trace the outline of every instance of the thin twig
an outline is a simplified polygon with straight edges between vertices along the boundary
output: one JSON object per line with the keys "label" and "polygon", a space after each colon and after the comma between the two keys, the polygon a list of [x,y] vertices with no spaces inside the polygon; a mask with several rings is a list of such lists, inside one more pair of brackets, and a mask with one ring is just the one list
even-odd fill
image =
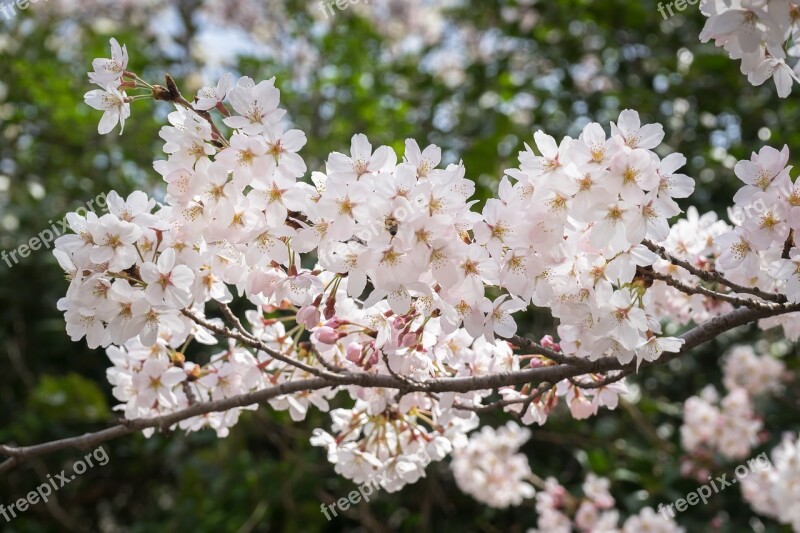
{"label": "thin twig", "polygon": [[252,339],[258,339],[244,327],[240,320],[233,312],[227,304],[221,303],[219,305],[222,313],[226,319],[233,326],[243,334]]}
{"label": "thin twig", "polygon": [[668,285],[688,295],[700,294],[714,299],[727,302],[741,307],[762,308],[770,309],[780,304],[769,304],[753,299],[743,298],[732,295],[720,293],[701,286],[690,286],[668,275],[649,270],[639,269],[638,271],[640,275],[656,280],[662,281]]}
{"label": "thin twig", "polygon": [[338,375],[311,366],[283,354],[271,348],[261,341],[257,339],[249,337],[242,333],[235,331],[223,326],[219,326],[198,316],[193,310],[187,309],[183,309],[182,313],[200,325],[219,335],[236,340],[245,345],[267,353],[272,358],[295,367],[317,377],[322,377],[335,380]]}
{"label": "thin twig", "polygon": [[582,389],[599,389],[620,381],[632,373],[630,370],[625,370],[613,375],[605,377],[604,379],[594,382],[588,383],[584,382],[577,378],[570,378],[569,381],[574,385]]}
{"label": "thin twig", "polygon": [[786,303],[787,299],[785,295],[773,293],[769,293],[756,288],[747,287],[736,284],[728,280],[721,274],[715,271],[706,271],[696,267],[687,261],[678,258],[672,255],[663,247],[655,244],[645,239],[642,244],[655,253],[664,259],[675,265],[683,268],[704,281],[711,283],[718,283],[727,286],[736,293],[751,294],[768,301],[779,303]]}
{"label": "thin twig", "polygon": [[471,411],[479,414],[491,412],[499,408],[520,404],[524,404],[519,412],[525,413],[532,402],[540,398],[544,394],[554,387],[553,383],[543,382],[533,391],[527,396],[519,398],[498,400],[489,404],[477,406],[473,406],[457,403],[453,407],[457,409]]}
{"label": "thin twig", "polygon": [[781,257],[784,259],[789,259],[790,257],[791,250],[794,244],[794,230],[790,230],[789,234],[786,241],[785,240],[784,246]]}
{"label": "thin twig", "polygon": [[213,121],[211,114],[208,111],[195,109],[193,105],[181,94],[174,80],[169,74],[165,74],[166,88],[159,85],[153,85],[153,98],[156,100],[168,101],[173,102],[193,112],[205,120],[209,123],[214,136],[219,141],[227,145],[228,141],[221,133]]}
{"label": "thin twig", "polygon": [[519,348],[530,352],[534,355],[542,355],[557,363],[575,366],[582,366],[587,364],[587,360],[566,355],[545,347],[528,338],[517,335],[510,337],[511,344]]}
{"label": "thin twig", "polygon": [[309,342],[303,342],[299,343],[301,347],[307,350],[314,355],[318,362],[324,367],[331,372],[336,373],[340,373],[345,371],[347,369],[332,364],[324,359],[324,358],[313,344]]}

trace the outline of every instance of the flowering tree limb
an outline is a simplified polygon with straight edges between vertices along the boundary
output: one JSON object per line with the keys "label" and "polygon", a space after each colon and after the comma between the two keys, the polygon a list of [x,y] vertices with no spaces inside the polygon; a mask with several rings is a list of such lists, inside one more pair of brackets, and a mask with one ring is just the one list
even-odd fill
{"label": "flowering tree limb", "polygon": [[[361,373],[346,373],[341,375],[318,377],[286,383],[258,391],[214,401],[200,403],[182,410],[153,418],[126,420],[115,426],[93,433],[26,447],[0,446],[0,453],[10,458],[0,464],[0,474],[6,473],[27,460],[71,448],[83,450],[91,449],[101,443],[147,429],[154,428],[164,431],[182,421],[202,415],[265,402],[276,397],[302,391],[310,391],[343,384],[430,393],[463,392],[540,382],[544,390],[552,387],[551,383],[574,378],[587,373],[604,373],[617,370],[628,374],[636,370],[630,365],[622,365],[614,358],[603,358],[589,363],[581,362],[577,365],[568,363],[495,375],[432,380],[424,383],[411,384],[396,377]],[[718,336],[722,333],[757,320],[782,313],[800,310],[800,306],[792,306],[784,310],[739,309],[693,328],[682,336],[685,342],[680,351],[653,362],[642,363],[646,367],[663,364]],[[525,349],[540,351],[545,355],[561,358],[556,352],[517,336],[516,341]],[[484,412],[510,405],[515,402],[506,400],[479,407],[475,406],[464,407],[479,412]],[[234,331],[227,331],[226,335],[235,335]]]}
{"label": "flowering tree limb", "polygon": [[[100,87],[86,94],[86,103],[102,111],[99,133],[123,127],[133,103],[150,99],[176,106],[161,131],[166,158],[153,164],[167,185],[163,205],[137,191],[124,198],[112,190],[106,216],[68,214],[72,234],[57,239],[55,254],[71,282],[60,304],[71,339],[104,348],[111,363],[107,376],[124,419],[117,426],[92,434],[36,446],[0,448],[8,458],[0,467],[2,473],[30,458],[68,447],[81,447],[136,432],[213,430],[225,438],[243,411],[264,403],[300,422],[312,408],[330,413],[331,429],[314,428],[311,444],[325,448],[338,473],[355,480],[381,475],[384,490],[397,490],[423,476],[428,465],[460,450],[483,413],[502,408],[527,425],[545,423],[561,404],[578,420],[616,407],[627,390],[625,378],[651,366],[662,365],[733,328],[754,322],[763,328],[782,326],[791,337],[800,329],[800,249],[793,240],[800,228],[800,186],[789,178],[788,151],[766,147],[733,169],[744,185],[732,200],[745,215],[728,222],[690,207],[684,215],[677,201],[692,196],[695,180],[679,172],[687,158],[660,148],[665,135],[661,124],[643,124],[638,112],[625,109],[609,127],[588,123],[577,137],[558,141],[540,130],[499,180],[497,195],[476,211],[475,186],[462,163],[443,164],[441,148],[407,139],[403,155],[386,146],[374,147],[363,133],[352,136],[349,153],[332,152],[321,168],[310,172],[300,154],[306,134],[289,126],[275,79],[260,81],[226,75],[188,100],[168,75],[164,86],[149,83],[127,68],[127,50],[112,39],[112,58],[95,60],[90,80]],[[548,310],[558,325],[538,341],[517,335],[519,313],[534,307]],[[521,483],[514,499],[533,488]],[[686,330],[680,338],[664,332]]]}

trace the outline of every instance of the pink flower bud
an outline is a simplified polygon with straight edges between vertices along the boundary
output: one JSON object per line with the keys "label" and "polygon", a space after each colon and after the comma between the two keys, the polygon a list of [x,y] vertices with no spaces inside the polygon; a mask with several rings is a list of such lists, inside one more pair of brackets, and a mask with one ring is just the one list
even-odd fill
{"label": "pink flower bud", "polygon": [[403,347],[410,348],[414,346],[417,342],[417,335],[413,333],[405,333],[401,338],[400,343]]}
{"label": "pink flower bud", "polygon": [[335,301],[329,299],[326,303],[324,309],[323,314],[326,320],[329,320],[335,317],[336,312],[335,307]]}
{"label": "pink flower bud", "polygon": [[560,485],[547,490],[552,495],[554,506],[557,508],[561,507],[564,499],[566,495],[566,489]]}
{"label": "pink flower bud", "polygon": [[357,364],[360,362],[362,354],[362,345],[355,342],[353,342],[348,345],[346,352],[346,359],[352,362]]}
{"label": "pink flower bud", "polygon": [[560,346],[556,343],[551,335],[546,335],[540,340],[540,344],[544,347],[556,351],[560,351]]}
{"label": "pink flower bud", "polygon": [[373,350],[372,355],[371,355],[369,360],[368,361],[369,366],[373,366],[378,363],[379,358],[377,350]]}
{"label": "pink flower bud", "polygon": [[318,342],[325,344],[332,345],[336,343],[340,339],[342,335],[336,331],[332,328],[327,326],[322,326],[315,331],[314,335]]}
{"label": "pink flower bud", "polygon": [[337,329],[339,327],[347,322],[343,320],[336,317],[332,318],[327,320],[327,322],[323,325],[325,326],[333,329]]}
{"label": "pink flower bud", "polygon": [[312,329],[318,326],[320,321],[320,312],[318,308],[314,306],[304,306],[298,312],[296,318],[297,322],[301,324],[308,329]]}

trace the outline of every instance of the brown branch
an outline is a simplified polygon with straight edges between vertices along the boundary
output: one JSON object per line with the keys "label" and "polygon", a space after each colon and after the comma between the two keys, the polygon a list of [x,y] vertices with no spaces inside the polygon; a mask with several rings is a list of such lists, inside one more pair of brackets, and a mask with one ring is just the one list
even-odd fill
{"label": "brown branch", "polygon": [[[391,376],[410,386],[419,384],[419,382],[413,379],[399,374],[392,369],[388,359],[388,355],[384,352],[382,352],[382,358],[387,370]],[[399,402],[404,395],[409,391],[409,387],[400,387],[394,401]]]}
{"label": "brown branch", "polygon": [[219,306],[224,317],[229,323],[243,334],[250,338],[255,340],[257,338],[245,328],[238,317],[235,315],[228,305],[223,303],[219,303]]}
{"label": "brown branch", "polygon": [[223,326],[218,326],[199,316],[193,310],[185,309],[180,312],[195,322],[205,328],[219,335],[236,340],[247,346],[251,347],[264,352],[274,359],[295,367],[317,377],[322,377],[336,380],[337,374],[313,367],[302,362],[287,356],[271,348],[261,341],[255,338]]}
{"label": "brown branch", "polygon": [[508,406],[520,404],[524,404],[521,413],[524,414],[527,410],[528,406],[534,401],[538,399],[555,386],[550,383],[545,382],[540,384],[537,388],[528,395],[520,398],[498,400],[489,404],[484,405],[472,406],[459,403],[454,403],[454,408],[461,410],[471,411],[480,414],[490,412],[494,410]]}
{"label": "brown branch", "polygon": [[622,371],[615,375],[607,376],[603,379],[599,381],[587,383],[575,378],[569,378],[570,382],[577,387],[583,389],[599,389],[620,381],[632,373],[633,373],[630,369]]}
{"label": "brown branch", "polygon": [[515,346],[521,349],[532,352],[532,355],[542,355],[555,362],[561,364],[577,366],[586,365],[588,361],[583,359],[566,355],[545,347],[528,338],[517,335],[510,337],[510,342]]}
{"label": "brown branch", "polygon": [[331,385],[328,381],[321,378],[289,382],[262,390],[220,400],[200,403],[186,409],[154,418],[126,420],[115,426],[97,432],[75,437],[67,438],[33,446],[21,447],[0,446],[0,453],[11,458],[0,464],[0,474],[5,473],[24,461],[40,456],[71,448],[82,450],[89,450],[100,444],[144,429],[155,428],[163,430],[186,419],[214,412],[219,412],[260,403],[276,397],[297,392],[321,389]]}
{"label": "brown branch", "polygon": [[672,264],[683,268],[704,281],[711,283],[716,283],[727,286],[736,293],[751,294],[768,301],[779,303],[786,303],[787,299],[785,295],[766,292],[756,288],[747,287],[736,284],[728,280],[721,274],[715,271],[706,271],[696,267],[687,261],[678,258],[672,255],[663,247],[655,244],[645,239],[642,244],[655,253]]}
{"label": "brown branch", "polygon": [[690,295],[698,294],[718,300],[723,301],[742,307],[761,308],[770,309],[781,304],[769,304],[753,299],[743,298],[728,294],[723,294],[701,286],[690,286],[668,275],[659,273],[651,270],[645,270],[640,268],[638,271],[642,276],[661,281],[683,293]]}
{"label": "brown branch", "polygon": [[[410,383],[388,375],[344,372],[340,374],[329,373],[331,377],[318,377],[288,382],[265,389],[215,401],[200,403],[179,411],[154,418],[128,420],[115,426],[97,432],[26,447],[0,446],[0,453],[9,457],[0,467],[0,474],[7,472],[26,460],[70,448],[89,449],[101,443],[150,428],[166,429],[184,420],[197,416],[265,402],[277,396],[346,385],[404,390],[408,392],[467,392],[534,383],[553,383],[589,373],[605,373],[612,371],[636,372],[636,361],[622,365],[616,358],[606,357],[579,366],[569,365],[550,366],[489,375],[431,379],[427,381]],[[685,342],[680,351],[675,353],[664,353],[657,361],[642,361],[640,368],[662,365],[729,330],[768,317],[800,310],[800,305],[794,304],[775,309],[761,309],[741,308],[692,328],[682,336]]]}
{"label": "brown branch", "polygon": [[343,373],[346,369],[342,367],[338,366],[326,361],[319,351],[309,342],[299,342],[301,349],[305,349],[312,353],[320,364],[324,367],[331,372],[336,373]]}
{"label": "brown branch", "polygon": [[784,246],[782,253],[782,259],[789,259],[790,257],[791,250],[794,245],[794,230],[790,230],[789,235],[786,240]]}

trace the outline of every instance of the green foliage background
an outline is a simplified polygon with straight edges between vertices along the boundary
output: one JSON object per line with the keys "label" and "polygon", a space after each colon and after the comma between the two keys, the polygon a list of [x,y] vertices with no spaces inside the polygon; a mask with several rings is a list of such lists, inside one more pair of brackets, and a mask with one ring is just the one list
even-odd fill
{"label": "green foliage background", "polygon": [[[468,61],[462,81],[450,88],[421,64],[427,50],[386,60],[387,40],[368,20],[351,11],[337,13],[329,34],[306,36],[326,66],[311,72],[305,85],[292,83],[294,65],[244,55],[235,69],[256,79],[275,76],[290,117],[310,138],[303,152],[311,170],[319,169],[330,150],[347,151],[351,134],[365,132],[374,144],[391,144],[400,154],[405,137],[440,144],[450,162],[463,159],[484,200],[537,128],[556,136],[576,135],[586,122],[615,120],[622,108],[638,109],[646,122],[663,122],[667,132],[663,150],[684,152],[699,187],[690,204],[722,214],[738,186],[731,164],[766,143],[800,149],[798,97],[779,100],[772,85],[751,88],[734,63],[712,46],[696,39],[704,20],[696,7],[664,23],[651,0],[551,0],[534,4],[540,18],[530,30],[499,15],[511,2],[486,0],[447,10],[448,25],[508,38],[509,50],[486,61]],[[425,480],[397,494],[382,494],[329,523],[319,511],[320,503],[345,496],[354,486],[334,473],[322,450],[309,446],[311,428],[328,425],[327,417],[314,412],[305,423],[293,424],[286,415],[266,408],[247,414],[223,441],[208,432],[129,438],[105,444],[111,463],[91,470],[57,493],[57,503],[36,506],[0,531],[212,531],[522,531],[535,525],[534,502],[509,510],[492,510],[459,493],[445,464],[432,465]],[[0,24],[0,249],[12,250],[100,193],[114,188],[123,195],[138,188],[159,195],[161,184],[151,165],[160,152],[159,128],[169,110],[163,105],[135,103],[123,137],[96,135],[99,114],[81,103],[88,84],[85,74],[93,57],[106,57],[109,34],[87,12],[67,23],[45,6]],[[0,442],[30,444],[100,429],[115,421],[104,353],[70,341],[55,305],[68,286],[50,252],[38,251],[11,268],[0,262]],[[649,370],[631,381],[641,389],[642,401],[578,424],[566,416],[554,416],[525,446],[533,471],[576,490],[589,470],[610,477],[621,509],[628,513],[681,497],[698,485],[679,476],[681,403],[707,383],[719,384],[718,358],[733,341],[754,342],[756,332],[739,330],[664,368]],[[198,88],[193,72],[200,49],[175,60],[133,18],[112,33],[131,50],[131,68],[153,81],[172,71],[187,94]],[[691,531],[731,531],[781,528],[763,517],[755,519],[735,487],[680,516],[679,522]],[[34,489],[46,473],[60,471],[81,456],[79,451],[68,451],[32,462],[0,480],[0,503],[9,503]],[[770,448],[784,430],[798,430],[797,386],[792,384],[784,402],[764,405]],[[602,91],[586,91],[580,82],[578,66],[590,58],[600,67],[593,79],[607,79]],[[285,2],[295,29],[308,28],[314,3]],[[539,337],[553,329],[549,316],[532,313],[521,325],[523,332]],[[521,93],[535,105],[521,116],[509,110]],[[484,416],[485,423],[500,425],[504,415]],[[64,32],[70,32],[74,46],[64,47]],[[797,369],[795,347],[786,362]],[[730,472],[735,465],[720,466],[719,473]]]}

